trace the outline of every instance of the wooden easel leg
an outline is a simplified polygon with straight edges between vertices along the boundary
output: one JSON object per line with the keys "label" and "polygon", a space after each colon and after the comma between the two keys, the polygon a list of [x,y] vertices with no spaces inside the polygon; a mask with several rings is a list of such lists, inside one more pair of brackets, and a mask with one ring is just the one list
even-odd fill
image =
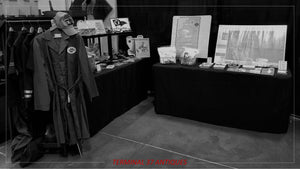
{"label": "wooden easel leg", "polygon": [[80,142],[76,144],[81,158],[82,158],[82,151],[81,144],[79,144]]}

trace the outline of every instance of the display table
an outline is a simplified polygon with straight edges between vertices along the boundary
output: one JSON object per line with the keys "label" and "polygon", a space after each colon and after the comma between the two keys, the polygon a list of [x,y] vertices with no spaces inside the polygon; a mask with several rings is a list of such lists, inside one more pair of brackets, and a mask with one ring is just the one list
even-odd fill
{"label": "display table", "polygon": [[239,128],[266,132],[279,133],[283,133],[287,131],[291,109],[292,95],[292,78],[291,74],[270,76],[247,73],[231,72],[222,70],[208,69],[202,69],[197,66],[185,66],[177,64],[171,65],[155,64],[153,67],[155,90],[155,111],[159,114],[165,114],[220,125]]}
{"label": "display table", "polygon": [[111,121],[139,103],[143,100],[147,98],[147,87],[146,83],[147,77],[145,68],[148,64],[148,59],[143,59],[132,63],[126,64],[115,68],[111,70],[105,70],[95,75],[95,79],[98,87],[99,95],[98,97],[94,98],[92,103],[87,102],[88,117],[91,136],[97,133],[101,129],[111,122]]}

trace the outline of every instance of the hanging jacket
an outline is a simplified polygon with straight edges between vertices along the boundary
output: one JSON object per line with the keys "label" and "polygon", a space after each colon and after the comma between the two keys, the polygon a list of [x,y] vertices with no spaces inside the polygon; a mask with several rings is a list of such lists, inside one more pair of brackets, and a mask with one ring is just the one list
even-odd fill
{"label": "hanging jacket", "polygon": [[5,54],[7,59],[6,60],[6,65],[9,71],[9,67],[11,60],[11,56],[12,48],[16,39],[18,35],[17,32],[13,31],[9,31],[8,34],[6,43],[7,47],[6,45],[7,50],[6,53],[8,54]]}
{"label": "hanging jacket", "polygon": [[14,43],[12,48],[13,48],[11,56],[11,58],[13,58],[15,66],[16,69],[18,74],[22,72],[23,72],[22,63],[23,63],[22,58],[22,54],[21,47],[22,49],[22,44],[25,38],[28,33],[28,31],[24,30],[23,30],[19,32],[17,37]]}
{"label": "hanging jacket", "polygon": [[[21,31],[16,39],[12,48],[12,53],[11,53],[13,60],[14,58],[15,65],[17,72],[17,77],[18,89],[13,90],[18,92],[19,96],[20,94],[19,100],[16,107],[16,112],[13,112],[13,116],[12,117],[17,133],[17,134],[13,139],[12,143],[11,144],[11,153],[12,151],[11,160],[12,162],[16,162],[16,161],[20,160],[25,150],[31,141],[32,140],[31,127],[30,125],[31,121],[30,117],[31,117],[33,111],[27,107],[29,103],[25,102],[24,95],[24,76],[25,72],[24,67],[24,61],[23,57],[29,53],[23,51],[25,47],[23,45],[24,41],[28,41],[27,40],[30,34],[29,35],[27,31]],[[33,37],[35,35],[33,35],[29,37]]]}
{"label": "hanging jacket", "polygon": [[19,93],[20,92],[16,91],[18,89],[17,82],[17,77],[14,71],[14,67],[10,67],[10,63],[12,62],[11,56],[13,48],[12,48],[15,41],[17,37],[17,32],[13,31],[9,31],[11,32],[8,32],[6,43],[6,51],[5,57],[6,57],[7,75],[7,106],[10,107],[14,106],[17,102],[18,101]]}
{"label": "hanging jacket", "polygon": [[27,65],[29,59],[30,53],[30,49],[32,45],[32,41],[35,36],[35,33],[28,33],[24,39],[22,46],[22,57],[21,55],[22,61],[23,81],[23,97],[24,97],[26,101],[30,100],[32,96],[33,90],[32,91],[33,85],[33,75],[32,70],[28,69],[26,65]]}
{"label": "hanging jacket", "polygon": [[[84,97],[84,89],[86,89],[91,101],[93,97],[98,96],[98,92],[94,77],[89,65],[87,55],[82,37],[78,35],[70,36],[67,35],[57,29],[53,31],[48,30],[34,38],[32,51],[33,53],[34,77],[34,102],[35,110],[49,111],[50,109],[53,113],[53,121],[58,143],[75,144],[81,139],[89,138],[89,133],[88,122]],[[54,38],[55,33],[57,35],[62,35],[58,38]]]}

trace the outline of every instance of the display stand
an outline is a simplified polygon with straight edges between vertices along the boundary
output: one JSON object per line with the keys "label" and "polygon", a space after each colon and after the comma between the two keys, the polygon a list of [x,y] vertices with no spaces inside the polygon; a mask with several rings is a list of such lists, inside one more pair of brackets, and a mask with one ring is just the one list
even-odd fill
{"label": "display stand", "polygon": [[87,40],[92,39],[93,39],[97,38],[99,43],[98,42],[99,46],[100,53],[101,55],[101,47],[100,40],[101,42],[100,38],[103,37],[107,37],[108,49],[108,54],[110,57],[109,59],[112,64],[113,57],[112,44],[112,36],[114,36],[129,35],[133,33],[131,32],[117,32],[115,33],[111,33],[101,34],[85,36],[83,35],[82,37]]}

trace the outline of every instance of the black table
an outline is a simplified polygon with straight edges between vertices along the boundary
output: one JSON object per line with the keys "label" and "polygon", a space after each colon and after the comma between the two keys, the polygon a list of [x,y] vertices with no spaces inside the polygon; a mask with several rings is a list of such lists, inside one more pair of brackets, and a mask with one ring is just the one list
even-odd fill
{"label": "black table", "polygon": [[265,132],[278,133],[283,133],[287,131],[291,109],[292,95],[292,78],[291,74],[270,76],[247,73],[232,72],[223,70],[207,69],[203,69],[196,66],[185,66],[177,64],[171,65],[155,64],[153,67],[155,90],[155,109],[156,113],[170,115],[206,122],[213,124]]}
{"label": "black table", "polygon": [[136,62],[123,65],[111,70],[105,70],[95,75],[95,79],[98,87],[99,95],[98,97],[94,98],[92,103],[87,102],[88,117],[91,135],[95,134],[109,123],[114,119],[142,101],[147,98],[147,89],[146,80],[149,78],[145,69],[149,64],[149,62],[147,59],[143,59]]}

